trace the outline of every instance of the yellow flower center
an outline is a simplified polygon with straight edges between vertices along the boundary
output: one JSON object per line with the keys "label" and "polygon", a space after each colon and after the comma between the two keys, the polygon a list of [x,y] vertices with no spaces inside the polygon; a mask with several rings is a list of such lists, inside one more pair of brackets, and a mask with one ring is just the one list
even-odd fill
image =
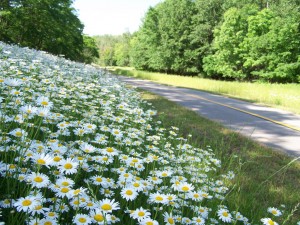
{"label": "yellow flower center", "polygon": [[55,214],[54,212],[50,212],[49,211],[48,216],[52,217],[56,215]]}
{"label": "yellow flower center", "polygon": [[277,211],[276,210],[272,210],[271,212],[273,215],[277,215]]}
{"label": "yellow flower center", "polygon": [[228,217],[229,216],[228,212],[224,211],[226,212],[224,212],[221,214],[225,217]]}
{"label": "yellow flower center", "polygon": [[81,223],[85,223],[86,221],[86,219],[82,217],[77,220]]}
{"label": "yellow flower center", "polygon": [[65,169],[72,169],[73,167],[74,166],[70,163],[66,163],[64,166]]}
{"label": "yellow flower center", "polygon": [[157,196],[156,195],[155,200],[159,201],[163,201],[163,197],[159,196]]}
{"label": "yellow flower center", "polygon": [[95,205],[91,202],[88,202],[87,205],[88,206],[92,206]]}
{"label": "yellow flower center", "polygon": [[132,195],[134,193],[130,190],[128,190],[124,193],[126,193],[126,195]]}
{"label": "yellow flower center", "polygon": [[45,165],[46,163],[46,161],[42,159],[38,159],[37,162],[38,164]]}
{"label": "yellow flower center", "polygon": [[65,193],[69,192],[69,188],[65,187],[61,189],[61,192]]}
{"label": "yellow flower center", "polygon": [[43,101],[40,103],[44,106],[47,106],[49,103],[47,101]]}
{"label": "yellow flower center", "polygon": [[56,162],[59,162],[61,159],[61,157],[57,156],[56,156],[52,159]]}
{"label": "yellow flower center", "polygon": [[268,222],[269,225],[275,225],[274,221],[271,220],[271,218]]}
{"label": "yellow flower center", "polygon": [[95,216],[94,214],[94,219],[98,222],[102,222],[104,219],[104,217],[100,214],[96,214]]}
{"label": "yellow flower center", "polygon": [[138,211],[138,216],[142,217],[146,214],[142,211],[140,211],[139,213]]}
{"label": "yellow flower center", "polygon": [[46,225],[52,225],[53,223],[49,221],[47,221],[43,224]]}
{"label": "yellow flower center", "polygon": [[110,153],[114,152],[113,148],[109,147],[105,150]]}
{"label": "yellow flower center", "polygon": [[168,218],[168,222],[171,224],[174,224],[174,219],[172,218]]}
{"label": "yellow flower center", "polygon": [[138,183],[134,183],[133,186],[135,187],[139,187],[141,185]]}
{"label": "yellow flower center", "polygon": [[63,184],[61,185],[65,186],[69,186],[69,182],[65,181],[61,183]]}
{"label": "yellow flower center", "polygon": [[43,208],[41,207],[43,206],[39,205],[35,207],[35,210],[39,210]]}
{"label": "yellow flower center", "polygon": [[192,195],[195,197],[193,198],[199,198],[200,196],[200,195],[196,193],[197,194]]}
{"label": "yellow flower center", "polygon": [[97,177],[96,180],[98,182],[102,182],[102,178],[101,177]]}
{"label": "yellow flower center", "polygon": [[38,176],[34,178],[34,181],[38,183],[39,183],[43,182],[43,178]]}
{"label": "yellow flower center", "polygon": [[107,211],[112,209],[112,206],[109,204],[104,204],[100,207],[104,210]]}
{"label": "yellow flower center", "polygon": [[183,188],[182,186],[182,191],[186,192],[190,190],[188,186],[184,186]]}
{"label": "yellow flower center", "polygon": [[27,199],[25,199],[22,203],[23,206],[28,206],[32,204],[32,201]]}
{"label": "yellow flower center", "polygon": [[17,167],[15,165],[11,164],[10,163],[9,169],[15,169]]}
{"label": "yellow flower center", "polygon": [[77,200],[76,200],[72,203],[75,205],[79,205],[80,202]]}
{"label": "yellow flower center", "polygon": [[139,160],[135,158],[131,161],[134,163],[137,163],[138,161]]}
{"label": "yellow flower center", "polygon": [[76,189],[74,192],[74,195],[78,195],[80,193],[80,189]]}
{"label": "yellow flower center", "polygon": [[151,221],[149,221],[145,223],[147,224],[145,225],[153,225],[155,224]]}
{"label": "yellow flower center", "polygon": [[22,132],[18,131],[15,133],[15,136],[20,137],[22,137]]}

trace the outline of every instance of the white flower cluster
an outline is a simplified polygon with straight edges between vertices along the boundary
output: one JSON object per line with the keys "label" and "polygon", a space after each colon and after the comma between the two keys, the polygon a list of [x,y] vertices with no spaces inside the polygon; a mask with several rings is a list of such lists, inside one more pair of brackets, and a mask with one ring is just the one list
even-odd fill
{"label": "white flower cluster", "polygon": [[220,222],[236,224],[238,220],[244,224],[249,224],[248,219],[238,212],[231,212],[224,206],[219,205],[223,200],[228,188],[224,185],[225,181],[234,177],[232,173],[214,178],[221,164],[214,156],[211,150],[202,150],[189,145],[185,139],[178,138],[176,126],[168,131],[159,123],[155,123],[152,118],[156,114],[155,110],[147,109],[148,104],[142,100],[137,92],[126,87],[115,78],[104,74],[102,70],[69,61],[46,53],[4,44],[0,42],[0,186],[1,192],[0,206],[3,210],[3,219],[8,224],[115,224],[139,224],[143,225],[160,224],[216,224]]}

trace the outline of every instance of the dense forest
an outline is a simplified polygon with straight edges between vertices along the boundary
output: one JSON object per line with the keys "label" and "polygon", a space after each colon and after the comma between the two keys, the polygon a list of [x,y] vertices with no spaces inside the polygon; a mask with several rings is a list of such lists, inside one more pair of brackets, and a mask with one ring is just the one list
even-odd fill
{"label": "dense forest", "polygon": [[18,44],[21,46],[25,46],[39,50],[43,50],[58,55],[62,55],[69,59],[82,62],[89,63],[93,61],[94,57],[98,57],[98,51],[94,39],[88,36],[83,34],[83,25],[77,16],[75,10],[72,6],[74,0],[0,0],[0,41],[3,41],[7,43]]}
{"label": "dense forest", "polygon": [[282,83],[291,82],[300,82],[300,26],[300,0],[294,0],[174,0],[166,0],[153,7],[149,8],[138,31],[133,34],[126,34],[117,37],[107,36],[96,37],[97,43],[100,50],[100,64],[105,65],[132,66],[138,69],[186,75],[200,75],[217,79],[278,82]]}

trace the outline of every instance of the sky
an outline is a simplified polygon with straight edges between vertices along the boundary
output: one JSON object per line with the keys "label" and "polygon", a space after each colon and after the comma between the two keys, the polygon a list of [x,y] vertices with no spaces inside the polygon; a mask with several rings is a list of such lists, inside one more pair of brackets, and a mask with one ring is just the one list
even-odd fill
{"label": "sky", "polygon": [[150,6],[154,6],[163,0],[75,0],[73,6],[77,11],[78,16],[81,21],[85,27],[83,33],[92,36],[97,35],[110,34],[115,35],[122,34],[128,31],[131,33],[138,30],[138,29],[141,24],[142,19]]}

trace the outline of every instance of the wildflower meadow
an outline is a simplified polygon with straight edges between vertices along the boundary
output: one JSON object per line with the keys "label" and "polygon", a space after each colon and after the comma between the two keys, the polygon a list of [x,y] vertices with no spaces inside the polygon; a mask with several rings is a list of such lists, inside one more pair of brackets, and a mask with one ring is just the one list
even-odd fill
{"label": "wildflower meadow", "polygon": [[59,224],[98,224],[102,225],[115,224],[127,225],[190,224],[196,225],[213,224],[254,224],[277,225],[277,218],[281,216],[281,210],[271,207],[266,210],[266,218],[254,222],[236,210],[226,207],[226,197],[234,176],[233,171],[226,174],[220,174],[221,161],[216,158],[210,148],[202,149],[191,146],[188,139],[178,136],[178,128],[165,129],[162,123],[152,118],[157,114],[149,103],[141,99],[140,94],[98,68],[74,62],[39,51],[6,44],[0,42],[0,207],[1,211],[0,224],[54,225]]}

